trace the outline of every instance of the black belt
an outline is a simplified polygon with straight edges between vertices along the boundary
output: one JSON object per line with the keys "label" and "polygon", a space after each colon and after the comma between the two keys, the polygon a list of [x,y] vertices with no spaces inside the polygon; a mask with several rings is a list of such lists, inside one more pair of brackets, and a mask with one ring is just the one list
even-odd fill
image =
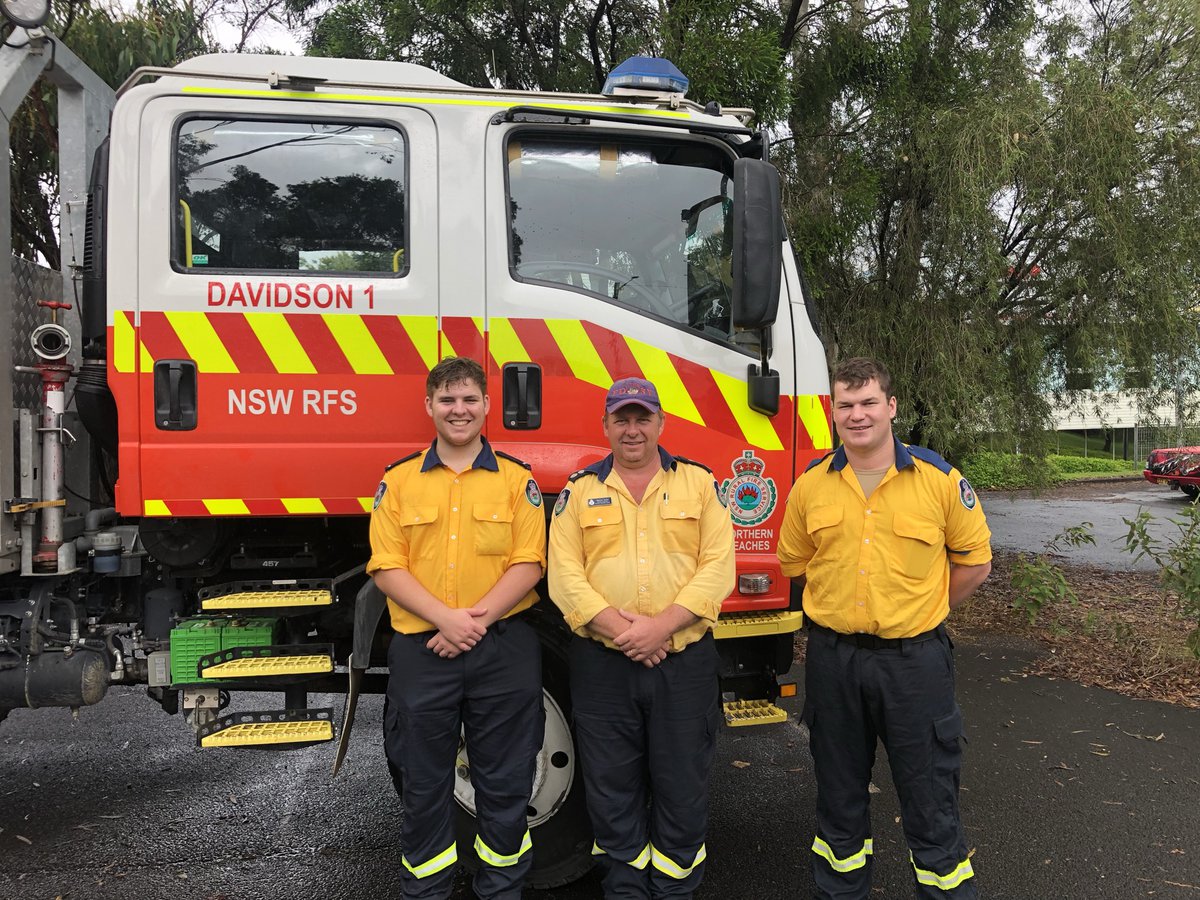
{"label": "black belt", "polygon": [[945,634],[945,629],[942,624],[933,629],[910,637],[896,638],[885,638],[870,634],[862,633],[842,633],[818,624],[808,619],[806,625],[808,630],[831,635],[839,642],[850,643],[860,648],[876,650],[883,649],[901,649],[907,644],[919,643],[939,638]]}

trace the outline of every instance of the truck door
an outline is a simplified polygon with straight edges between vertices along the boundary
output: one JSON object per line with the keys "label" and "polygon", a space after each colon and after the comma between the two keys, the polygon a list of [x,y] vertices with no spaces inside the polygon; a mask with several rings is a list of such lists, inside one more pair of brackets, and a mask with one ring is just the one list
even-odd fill
{"label": "truck door", "polygon": [[438,356],[437,142],[433,121],[419,108],[354,103],[259,99],[265,92],[222,88],[219,95],[160,96],[147,102],[141,116],[136,301],[115,327],[132,330],[139,406],[135,432],[122,434],[121,498],[136,497],[144,514],[183,516],[343,514],[367,512],[383,466],[428,443],[429,425],[421,410],[425,374]]}

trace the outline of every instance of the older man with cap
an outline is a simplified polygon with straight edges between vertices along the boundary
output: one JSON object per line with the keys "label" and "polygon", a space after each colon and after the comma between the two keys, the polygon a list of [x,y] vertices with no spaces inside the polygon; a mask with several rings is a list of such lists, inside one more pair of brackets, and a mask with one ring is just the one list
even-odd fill
{"label": "older man with cap", "polygon": [[549,590],[575,635],[570,652],[572,701],[589,809],[596,838],[593,851],[604,870],[604,893],[607,898],[691,897],[701,880],[706,856],[707,783],[720,716],[717,655],[711,629],[736,580],[732,524],[710,469],[659,447],[665,421],[655,385],[642,379],[628,378],[615,382],[607,394],[603,426],[612,454],[574,475],[556,502],[550,533]]}

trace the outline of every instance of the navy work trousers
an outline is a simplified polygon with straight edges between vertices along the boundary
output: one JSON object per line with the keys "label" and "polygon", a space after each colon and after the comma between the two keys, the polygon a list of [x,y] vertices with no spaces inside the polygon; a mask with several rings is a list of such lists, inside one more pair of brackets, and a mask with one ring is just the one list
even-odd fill
{"label": "navy work trousers", "polygon": [[570,648],[571,694],[589,811],[595,835],[594,851],[603,870],[604,895],[611,900],[644,900],[650,898],[690,898],[702,879],[706,852],[704,843],[707,826],[708,778],[714,756],[716,732],[720,722],[718,656],[712,636],[706,636],[651,669],[593,640],[575,637]]}
{"label": "navy work trousers", "polygon": [[475,647],[453,659],[443,659],[425,646],[432,634],[393,635],[388,654],[390,672],[384,728],[385,750],[401,794],[404,811],[401,840],[403,854],[402,895],[407,900],[443,900],[451,895],[454,864],[457,859],[454,818],[454,776],[461,735],[464,731],[477,815],[478,838],[474,847],[462,851],[478,853],[481,863],[473,884],[476,895],[487,900],[517,900],[532,860],[526,815],[544,729],[539,640],[530,625],[514,618],[495,622]]}
{"label": "navy work trousers", "polygon": [[919,642],[906,640],[898,647],[870,648],[824,629],[809,629],[806,659],[804,720],[808,726],[817,786],[817,834],[811,850],[817,898],[862,900],[870,895],[872,850],[868,789],[878,741],[884,744],[899,797],[904,832],[910,851],[917,897],[956,900],[978,896],[960,818],[958,797],[963,718],[955,699],[952,646],[942,627]]}

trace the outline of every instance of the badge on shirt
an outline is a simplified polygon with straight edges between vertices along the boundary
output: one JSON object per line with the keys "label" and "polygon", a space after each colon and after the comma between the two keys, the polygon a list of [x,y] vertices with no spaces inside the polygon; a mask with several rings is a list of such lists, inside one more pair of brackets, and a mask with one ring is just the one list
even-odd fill
{"label": "badge on shirt", "polygon": [[728,508],[728,498],[725,492],[722,491],[719,483],[714,479],[713,484],[716,495],[719,502],[724,508]]}
{"label": "badge on shirt", "polygon": [[561,514],[567,504],[570,494],[570,489],[565,489],[559,493],[557,501],[554,508],[554,515],[557,516]]}
{"label": "badge on shirt", "polygon": [[965,478],[961,478],[959,482],[960,503],[968,510],[974,509],[977,503],[977,497],[971,486]]}
{"label": "badge on shirt", "polygon": [[374,496],[373,505],[372,510],[377,509],[381,502],[386,492],[387,487],[385,482],[381,481]]}
{"label": "badge on shirt", "polygon": [[612,504],[612,498],[607,496],[601,497],[588,498],[587,503],[588,507],[609,506]]}
{"label": "badge on shirt", "polygon": [[542,496],[536,483],[533,479],[529,479],[526,486],[525,493],[527,499],[533,507],[537,508],[542,505]]}

